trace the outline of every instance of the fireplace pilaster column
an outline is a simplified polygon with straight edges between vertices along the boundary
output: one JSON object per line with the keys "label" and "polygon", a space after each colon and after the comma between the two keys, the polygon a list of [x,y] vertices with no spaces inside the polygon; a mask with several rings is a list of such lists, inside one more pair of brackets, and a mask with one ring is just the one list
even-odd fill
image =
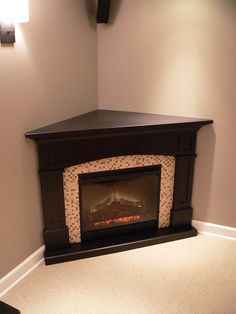
{"label": "fireplace pilaster column", "polygon": [[40,171],[40,180],[41,186],[42,202],[44,221],[44,240],[47,250],[59,248],[64,248],[69,246],[69,235],[68,228],[65,221],[64,197],[63,182],[63,170],[51,170],[49,171]]}
{"label": "fireplace pilaster column", "polygon": [[191,155],[187,156],[177,156],[176,158],[175,171],[174,186],[173,203],[173,207],[171,211],[170,224],[171,227],[177,227],[191,225],[192,217],[193,210],[191,206],[191,200],[193,181],[194,163],[195,159],[195,155]]}

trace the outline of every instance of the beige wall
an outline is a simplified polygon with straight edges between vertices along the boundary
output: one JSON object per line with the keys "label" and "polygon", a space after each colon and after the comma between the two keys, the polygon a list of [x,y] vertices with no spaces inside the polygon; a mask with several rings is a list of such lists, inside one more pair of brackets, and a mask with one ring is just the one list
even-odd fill
{"label": "beige wall", "polygon": [[236,113],[236,6],[235,1],[224,0],[115,0],[112,15],[112,25],[98,25],[98,71],[99,93],[99,108],[168,114],[210,118],[214,119],[214,125],[205,127],[199,132],[197,147],[198,157],[196,161],[193,197],[194,219],[236,227],[236,180],[236,125],[235,121]]}
{"label": "beige wall", "polygon": [[29,130],[97,108],[97,59],[96,26],[91,24],[91,20],[87,15],[86,1],[78,0],[30,0],[30,22],[19,26],[16,31],[16,42],[14,47],[0,47],[0,123],[1,127],[0,138],[0,191],[1,195],[0,216],[0,278],[36,250],[43,244],[42,237],[42,224],[41,205],[37,172],[37,162],[35,145],[32,141],[24,139],[24,133]]}

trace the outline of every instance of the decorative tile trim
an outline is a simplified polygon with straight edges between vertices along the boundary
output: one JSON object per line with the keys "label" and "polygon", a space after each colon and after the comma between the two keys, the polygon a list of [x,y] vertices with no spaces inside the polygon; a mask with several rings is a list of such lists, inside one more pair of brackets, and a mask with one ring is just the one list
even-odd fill
{"label": "decorative tile trim", "polygon": [[169,226],[170,215],[170,211],[172,207],[174,182],[175,162],[174,156],[152,155],[130,155],[128,156],[122,156],[106,158],[89,162],[66,168],[65,168],[63,173],[64,189],[65,209],[66,223],[69,229],[69,239],[70,243],[80,242],[80,219],[79,196],[79,174],[85,173],[106,171],[109,170],[114,170],[155,165],[162,165],[161,174],[160,207],[159,210],[159,228],[161,228]]}

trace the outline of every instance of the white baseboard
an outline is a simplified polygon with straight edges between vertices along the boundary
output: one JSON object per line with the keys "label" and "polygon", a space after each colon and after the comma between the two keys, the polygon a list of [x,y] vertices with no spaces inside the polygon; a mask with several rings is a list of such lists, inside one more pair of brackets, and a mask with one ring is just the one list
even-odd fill
{"label": "white baseboard", "polygon": [[198,232],[202,234],[206,234],[214,236],[216,236],[232,240],[236,240],[236,228],[226,226],[222,225],[214,224],[206,222],[199,221],[193,220],[192,223],[193,227],[195,227],[198,231]]}
{"label": "white baseboard", "polygon": [[22,262],[6,275],[2,278],[0,280],[0,298],[11,289],[32,271],[43,262],[43,253],[45,249],[44,245],[36,251]]}

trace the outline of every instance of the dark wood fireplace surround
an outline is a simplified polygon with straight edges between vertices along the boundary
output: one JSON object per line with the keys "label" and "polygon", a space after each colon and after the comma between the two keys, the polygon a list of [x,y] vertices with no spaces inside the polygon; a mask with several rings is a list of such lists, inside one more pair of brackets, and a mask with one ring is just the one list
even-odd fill
{"label": "dark wood fireplace surround", "polygon": [[[193,179],[194,161],[196,154],[196,133],[202,126],[212,123],[212,120],[170,116],[116,111],[102,110],[96,110],[91,112],[26,133],[26,137],[34,139],[37,143],[44,223],[45,260],[47,264],[51,264],[109,253],[180,239],[197,235],[197,230],[191,226],[192,214],[191,199]],[[126,155],[143,155],[141,154],[175,155],[175,170],[173,204],[170,220],[170,226],[162,229],[126,234],[115,237],[73,244],[69,244],[68,228],[65,221],[64,194],[63,189],[63,168],[102,158]]]}

